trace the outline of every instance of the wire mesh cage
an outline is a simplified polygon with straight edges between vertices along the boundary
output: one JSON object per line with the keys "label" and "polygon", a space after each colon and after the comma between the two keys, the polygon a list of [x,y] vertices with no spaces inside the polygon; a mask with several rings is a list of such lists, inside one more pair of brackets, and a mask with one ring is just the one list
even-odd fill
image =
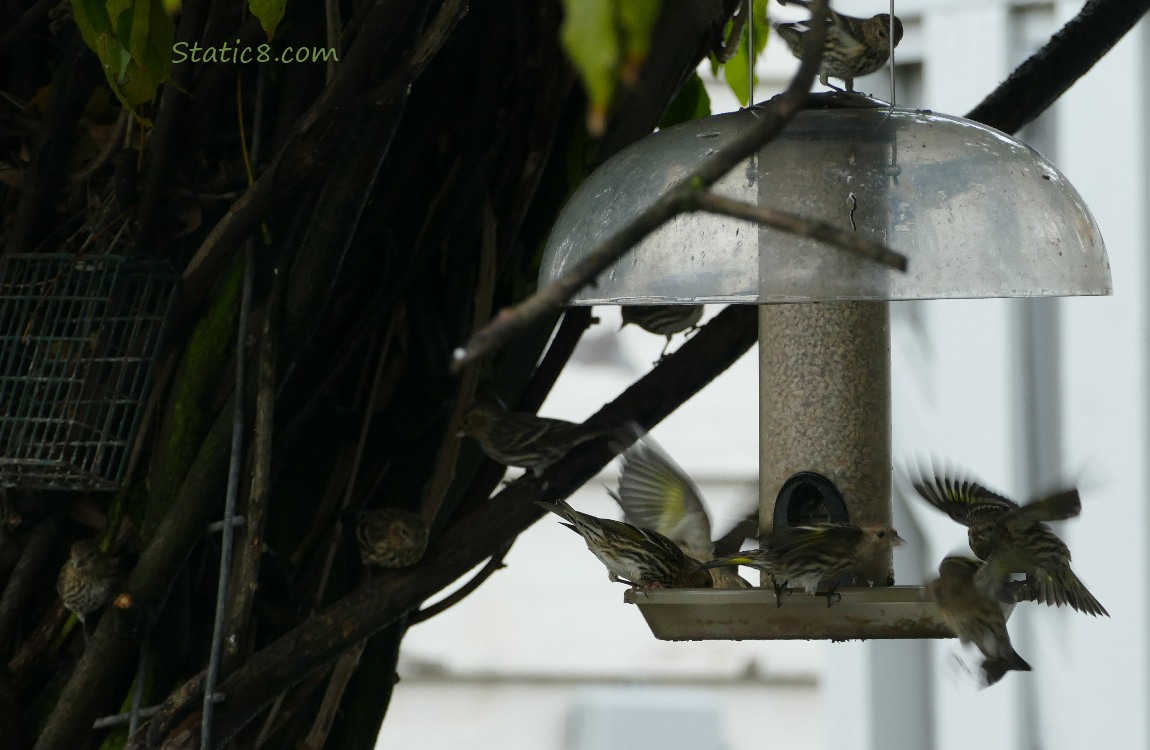
{"label": "wire mesh cage", "polygon": [[155,361],[178,279],[166,262],[107,255],[95,257],[48,254],[0,256],[0,486],[48,489],[97,490],[113,489],[123,477],[151,384]]}

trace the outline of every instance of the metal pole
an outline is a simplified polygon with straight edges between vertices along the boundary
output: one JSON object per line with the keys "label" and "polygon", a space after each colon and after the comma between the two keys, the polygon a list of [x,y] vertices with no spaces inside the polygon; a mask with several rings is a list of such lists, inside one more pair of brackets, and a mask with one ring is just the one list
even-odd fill
{"label": "metal pole", "polygon": [[[784,482],[794,473],[806,470],[817,471],[832,481],[843,495],[852,524],[891,524],[891,436],[889,302],[839,302],[762,305],[760,311],[760,532],[771,531],[776,497]],[[892,577],[892,560],[889,554],[859,573],[881,586]]]}

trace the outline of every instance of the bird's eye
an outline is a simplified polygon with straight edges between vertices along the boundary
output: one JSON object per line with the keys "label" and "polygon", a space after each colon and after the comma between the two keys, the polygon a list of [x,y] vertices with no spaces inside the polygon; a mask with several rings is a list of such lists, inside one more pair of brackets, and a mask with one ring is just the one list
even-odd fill
{"label": "bird's eye", "polygon": [[886,535],[884,531],[880,531],[877,535],[879,539],[885,538]]}

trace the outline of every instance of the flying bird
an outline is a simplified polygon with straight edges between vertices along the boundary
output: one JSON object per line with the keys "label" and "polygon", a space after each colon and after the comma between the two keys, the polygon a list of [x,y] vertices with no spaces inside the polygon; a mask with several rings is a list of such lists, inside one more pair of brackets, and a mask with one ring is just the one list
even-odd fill
{"label": "flying bird", "polygon": [[1063,490],[1024,505],[1019,504],[972,481],[939,474],[911,477],[911,485],[924,499],[959,523],[968,527],[968,540],[974,554],[986,564],[977,579],[995,599],[1006,599],[1010,573],[1024,574],[1038,601],[1054,606],[1069,606],[1085,614],[1109,616],[1107,611],[1090,592],[1070,567],[1071,555],[1067,546],[1045,522],[1062,520],[1077,516],[1081,510],[1081,501],[1077,489]]}

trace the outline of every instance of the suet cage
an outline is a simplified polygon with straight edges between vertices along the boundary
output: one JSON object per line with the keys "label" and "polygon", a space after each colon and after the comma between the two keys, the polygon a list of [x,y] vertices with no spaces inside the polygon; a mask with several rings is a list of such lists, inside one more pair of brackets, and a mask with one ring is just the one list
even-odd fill
{"label": "suet cage", "polygon": [[124,475],[153,377],[154,365],[178,279],[166,262],[106,255],[33,254],[0,256],[0,485],[32,489],[113,490]]}
{"label": "suet cage", "polygon": [[[892,509],[889,301],[894,300],[1111,294],[1110,268],[1100,232],[1084,201],[1052,163],[1024,143],[985,125],[928,111],[901,109],[858,95],[816,94],[776,139],[738,165],[712,187],[715,194],[821,221],[882,244],[908,257],[907,271],[894,270],[805,236],[709,213],[681,214],[644,239],[570,301],[575,305],[746,303],[760,306],[760,533],[767,533],[782,519],[795,523],[795,502],[812,506],[796,520],[832,519],[832,506],[819,500],[841,495],[849,522],[890,524]],[[638,605],[658,638],[689,639],[939,637],[949,635],[921,586],[894,586],[890,556],[856,575],[855,586],[839,587],[843,600],[828,610],[820,598],[791,597],[778,609],[771,589],[630,591],[626,600]],[[702,160],[752,127],[759,116],[755,107],[673,126],[634,144],[600,166],[570,199],[553,228],[541,267],[540,285],[550,282],[690,174]],[[875,588],[856,585],[866,578]]]}

